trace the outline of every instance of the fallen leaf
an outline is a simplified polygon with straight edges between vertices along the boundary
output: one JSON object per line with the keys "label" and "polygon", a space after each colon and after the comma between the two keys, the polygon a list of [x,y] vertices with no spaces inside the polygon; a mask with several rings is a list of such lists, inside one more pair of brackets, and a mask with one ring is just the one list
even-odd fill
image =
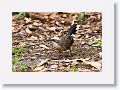
{"label": "fallen leaf", "polygon": [[27,34],[32,34],[32,30],[31,32],[30,29],[27,27],[25,30]]}
{"label": "fallen leaf", "polygon": [[26,22],[27,23],[33,22],[31,20],[31,19],[32,18],[25,18]]}
{"label": "fallen leaf", "polygon": [[100,56],[101,58],[102,56],[102,52],[98,53]]}
{"label": "fallen leaf", "polygon": [[47,49],[48,49],[50,48],[44,45],[40,45],[40,47]]}
{"label": "fallen leaf", "polygon": [[88,64],[89,64],[94,67],[98,69],[100,69],[102,65],[100,64],[102,63],[96,62],[88,62],[86,61],[83,63]]}
{"label": "fallen leaf", "polygon": [[26,39],[29,40],[37,40],[38,38],[39,37],[32,36],[29,38]]}
{"label": "fallen leaf", "polygon": [[101,63],[97,62],[91,62],[90,64],[96,68],[99,69],[101,68]]}
{"label": "fallen leaf", "polygon": [[40,71],[45,67],[43,66],[39,67],[37,67],[32,71]]}
{"label": "fallen leaf", "polygon": [[39,26],[39,23],[35,22],[32,24],[35,26]]}
{"label": "fallen leaf", "polygon": [[14,27],[12,27],[12,32],[15,33],[20,31],[21,30]]}
{"label": "fallen leaf", "polygon": [[56,15],[56,13],[52,13],[50,16],[50,19],[55,19]]}
{"label": "fallen leaf", "polygon": [[49,68],[51,69],[55,69],[58,68],[58,65],[53,65]]}
{"label": "fallen leaf", "polygon": [[46,59],[44,60],[42,59],[40,63],[37,65],[38,67],[42,65],[48,61],[50,59]]}

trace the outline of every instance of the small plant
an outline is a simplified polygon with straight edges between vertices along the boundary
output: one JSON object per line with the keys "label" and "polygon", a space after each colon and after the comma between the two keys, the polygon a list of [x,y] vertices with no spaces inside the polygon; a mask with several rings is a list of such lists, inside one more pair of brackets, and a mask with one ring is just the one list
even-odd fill
{"label": "small plant", "polygon": [[72,71],[75,72],[77,71],[76,65],[74,64],[72,64]]}
{"label": "small plant", "polygon": [[96,39],[92,41],[91,44],[94,45],[102,47],[102,39]]}
{"label": "small plant", "polygon": [[16,72],[17,65],[16,67],[16,65],[12,65],[12,71],[15,72]]}
{"label": "small plant", "polygon": [[[19,55],[21,53],[25,52],[26,50],[22,47],[18,47],[20,48],[16,48],[12,50],[13,59],[12,62],[13,66],[12,64],[12,70],[15,71],[17,70],[15,69],[19,66],[15,65],[20,62],[22,59]],[[25,68],[24,67],[23,65],[19,68],[23,68],[21,67]]]}
{"label": "small plant", "polygon": [[19,12],[16,17],[17,19],[26,18],[24,17],[29,17],[29,14],[25,12]]}
{"label": "small plant", "polygon": [[13,61],[12,59],[12,63],[15,64],[22,60],[22,58],[17,56],[15,56]]}
{"label": "small plant", "polygon": [[78,56],[80,56],[80,48],[78,47],[76,47],[74,51],[74,54]]}
{"label": "small plant", "polygon": [[19,71],[23,71],[29,67],[25,64],[14,65],[16,64],[12,65],[12,71],[15,72],[19,70]]}
{"label": "small plant", "polygon": [[25,64],[21,64],[20,63],[19,68],[21,71],[29,67]]}
{"label": "small plant", "polygon": [[12,50],[12,54],[14,59],[12,61],[13,65],[14,64],[22,60],[22,59],[23,58],[19,57],[19,53],[25,52],[26,50],[24,48],[20,47],[21,48],[16,48]]}
{"label": "small plant", "polygon": [[85,18],[85,13],[84,12],[81,12],[77,13],[76,21],[77,20],[79,22],[83,21]]}
{"label": "small plant", "polygon": [[22,52],[23,52],[27,51],[22,47],[18,48],[16,48],[12,50],[12,54],[14,55],[18,54]]}

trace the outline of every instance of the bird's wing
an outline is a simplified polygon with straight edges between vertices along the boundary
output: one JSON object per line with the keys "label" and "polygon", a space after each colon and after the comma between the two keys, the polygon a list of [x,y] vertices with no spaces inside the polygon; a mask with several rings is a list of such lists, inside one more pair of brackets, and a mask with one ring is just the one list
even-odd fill
{"label": "bird's wing", "polygon": [[58,43],[62,40],[58,37],[56,36],[52,38],[51,37],[51,41]]}

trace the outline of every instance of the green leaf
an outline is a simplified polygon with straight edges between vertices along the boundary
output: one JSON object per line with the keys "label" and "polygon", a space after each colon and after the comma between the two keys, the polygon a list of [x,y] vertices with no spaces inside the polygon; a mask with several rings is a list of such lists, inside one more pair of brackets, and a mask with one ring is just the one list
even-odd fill
{"label": "green leaf", "polygon": [[25,64],[20,64],[19,66],[20,70],[26,69],[27,67],[27,65]]}
{"label": "green leaf", "polygon": [[12,65],[12,71],[15,72],[16,72],[16,65]]}
{"label": "green leaf", "polygon": [[16,48],[12,50],[12,54],[16,54],[27,51],[23,48],[21,46],[20,48]]}
{"label": "green leaf", "polygon": [[84,20],[85,18],[85,13],[83,12],[79,12],[81,13],[77,13],[77,17],[76,18],[78,22],[80,22]]}
{"label": "green leaf", "polygon": [[12,61],[13,64],[17,63],[23,59],[21,57],[17,57],[17,55],[13,61],[12,59]]}
{"label": "green leaf", "polygon": [[76,66],[75,64],[72,64],[72,68],[73,72],[76,72],[77,71]]}
{"label": "green leaf", "polygon": [[16,17],[18,19],[22,18],[29,17],[29,14],[25,12],[19,12]]}
{"label": "green leaf", "polygon": [[92,45],[101,46],[102,48],[102,39],[96,39],[91,42]]}

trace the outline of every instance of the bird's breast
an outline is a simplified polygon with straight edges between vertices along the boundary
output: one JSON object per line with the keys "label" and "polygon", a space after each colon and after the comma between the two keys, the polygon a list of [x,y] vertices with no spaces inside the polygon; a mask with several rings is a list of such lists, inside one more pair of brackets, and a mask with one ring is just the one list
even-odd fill
{"label": "bird's breast", "polygon": [[53,45],[55,48],[56,49],[60,51],[64,51],[66,49],[62,47],[57,43],[53,41],[53,43],[52,41]]}

